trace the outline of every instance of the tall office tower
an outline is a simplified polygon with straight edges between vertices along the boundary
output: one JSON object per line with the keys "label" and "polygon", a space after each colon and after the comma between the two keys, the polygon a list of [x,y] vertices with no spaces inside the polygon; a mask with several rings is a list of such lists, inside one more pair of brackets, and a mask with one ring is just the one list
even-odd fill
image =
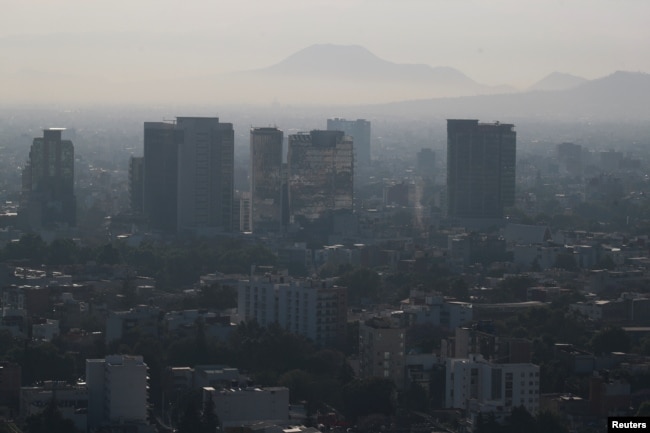
{"label": "tall office tower", "polygon": [[182,131],[178,131],[173,123],[157,122],[144,122],[144,157],[143,206],[144,214],[149,218],[149,224],[152,229],[168,232],[175,232],[177,227],[178,181],[178,149],[183,137]]}
{"label": "tall office tower", "polygon": [[144,210],[153,229],[169,232],[189,231],[200,232],[231,230],[233,223],[234,134],[231,123],[220,123],[218,118],[200,117],[178,117],[176,123],[156,122],[145,122],[144,147]]}
{"label": "tall office tower", "polygon": [[144,177],[144,157],[135,157],[131,156],[129,163],[129,185],[130,205],[131,211],[135,214],[142,214],[143,212]]}
{"label": "tall office tower", "polygon": [[359,167],[366,167],[370,165],[371,157],[370,137],[371,135],[371,123],[365,119],[348,120],[337,118],[327,120],[327,130],[334,131],[342,131],[353,138],[355,154],[355,160]]}
{"label": "tall office tower", "polygon": [[505,206],[514,205],[515,187],[516,139],[516,133],[513,129],[515,125],[496,123],[492,124],[480,123],[476,120],[463,120],[449,119],[447,123],[447,176],[448,216],[459,218],[501,218]]}
{"label": "tall office tower", "polygon": [[426,178],[435,178],[435,154],[433,150],[428,148],[424,148],[417,152],[416,161],[416,171],[417,175]]}
{"label": "tall office tower", "polygon": [[582,154],[583,150],[581,145],[566,142],[558,144],[556,148],[558,161],[562,170],[563,174],[578,176],[582,176]]}
{"label": "tall office tower", "polygon": [[251,128],[250,133],[250,157],[251,165],[250,169],[251,189],[251,217],[252,221],[251,228],[253,232],[278,231],[282,225],[282,158],[283,132],[276,128],[265,127],[267,128]]}
{"label": "tall office tower", "polygon": [[148,367],[141,356],[115,355],[110,355],[102,359],[86,359],[86,382],[88,393],[88,416],[87,420],[89,432],[103,426],[113,426],[117,424],[134,426],[147,424],[148,391],[147,376]]}
{"label": "tall office tower", "polygon": [[354,159],[352,139],[341,131],[330,131],[314,130],[309,133],[301,133],[288,136],[288,190],[290,214],[296,221],[313,222],[325,216],[331,211],[353,211],[353,175]]}
{"label": "tall office tower", "polygon": [[234,149],[234,131],[231,123],[220,123],[217,117],[177,117],[176,129],[182,131],[183,139],[179,147],[178,158],[178,229],[198,232],[215,231],[229,231],[233,227]]}
{"label": "tall office tower", "polygon": [[74,193],[74,147],[71,141],[62,139],[63,128],[44,129],[43,137],[34,138],[29,155],[29,160],[23,172],[23,191],[26,195],[25,200],[28,221],[29,225],[33,228],[55,224],[66,224],[74,227],[76,223],[76,199]]}

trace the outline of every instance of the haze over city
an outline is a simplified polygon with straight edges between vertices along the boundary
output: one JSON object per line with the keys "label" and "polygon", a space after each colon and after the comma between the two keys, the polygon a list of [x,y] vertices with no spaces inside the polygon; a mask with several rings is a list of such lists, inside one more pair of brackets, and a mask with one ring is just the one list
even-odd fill
{"label": "haze over city", "polygon": [[[5,5],[0,22],[0,49],[2,53],[0,98],[5,102],[130,102],[184,103],[205,102],[206,92],[214,102],[243,103],[297,102],[296,98],[283,96],[283,89],[253,97],[257,89],[248,82],[236,87],[240,97],[221,83],[231,81],[234,73],[267,68],[310,46],[320,43],[363,47],[381,59],[394,63],[454,68],[484,86],[508,86],[513,90],[524,90],[551,73],[560,72],[588,79],[600,78],[619,70],[638,72],[650,72],[650,30],[645,19],[650,13],[650,5],[642,0],[610,1],[599,0],[547,1],[494,0],[490,1],[409,0],[399,2],[384,0],[354,0],[342,2],[282,0],[271,2],[249,0],[234,2],[127,1],[93,2],[70,0],[63,4],[31,0]],[[347,104],[376,102],[362,95],[357,99],[340,94],[338,102]],[[392,93],[389,100],[415,99],[414,92]],[[424,91],[421,97],[456,96]],[[348,59],[343,59],[337,67],[345,72]],[[317,93],[310,102],[320,102]]]}
{"label": "haze over city", "polygon": [[608,422],[650,422],[650,1],[644,0],[65,0],[0,0],[0,433],[424,433],[605,433]]}

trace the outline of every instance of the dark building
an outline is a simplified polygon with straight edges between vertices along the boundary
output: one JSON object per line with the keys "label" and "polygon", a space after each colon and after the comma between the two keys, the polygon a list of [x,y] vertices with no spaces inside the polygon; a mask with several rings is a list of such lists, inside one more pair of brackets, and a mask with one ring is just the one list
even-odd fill
{"label": "dark building", "polygon": [[283,197],[283,169],[282,160],[283,132],[276,128],[252,128],[250,132],[250,159],[251,163],[250,174],[252,232],[277,231],[282,227]]}
{"label": "dark building", "polygon": [[175,232],[177,227],[178,179],[178,147],[183,138],[182,131],[176,130],[174,123],[154,122],[144,122],[144,159],[143,204],[144,214],[149,218],[149,224],[152,229],[167,232]]}
{"label": "dark building", "polygon": [[4,406],[8,406],[12,408],[18,408],[20,401],[21,377],[22,370],[20,365],[6,361],[0,361],[0,405]]}
{"label": "dark building", "polygon": [[355,162],[359,167],[366,167],[370,165],[371,159],[371,123],[365,119],[349,120],[339,118],[327,119],[327,130],[332,131],[343,131],[347,135],[352,137],[354,142]]}
{"label": "dark building", "polygon": [[142,214],[143,212],[144,177],[144,157],[135,157],[131,156],[129,163],[129,185],[130,205],[131,211],[135,214]]}
{"label": "dark building", "polygon": [[447,123],[448,138],[447,143],[447,164],[448,216],[456,218],[481,218],[490,219],[503,217],[504,207],[514,205],[515,191],[516,134],[514,125],[497,123],[491,124],[481,123],[477,120],[463,120],[449,119]]}
{"label": "dark building", "polygon": [[204,117],[178,117],[176,123],[156,122],[144,122],[144,185],[143,208],[152,229],[168,232],[190,231],[197,233],[231,230],[233,223],[234,143],[234,131],[231,123],[220,123],[218,118]]}
{"label": "dark building", "polygon": [[417,175],[427,178],[434,178],[435,174],[435,154],[433,150],[428,148],[423,148],[417,153],[416,162],[416,169]]}
{"label": "dark building", "polygon": [[71,141],[62,139],[62,132],[65,128],[52,128],[44,130],[43,138],[34,138],[29,155],[29,159],[22,175],[24,199],[21,213],[26,216],[27,224],[32,228],[37,228],[62,224],[69,226],[76,226],[76,199],[74,193],[74,147]]}
{"label": "dark building", "polygon": [[353,212],[353,170],[354,160],[352,139],[341,131],[329,131],[315,130],[308,133],[301,133],[289,136],[288,145],[288,188],[290,211],[291,217],[300,222],[311,222],[319,220],[331,212],[344,211]]}
{"label": "dark building", "polygon": [[582,155],[583,151],[582,146],[574,143],[565,142],[557,145],[556,149],[558,160],[564,173],[573,175],[574,176],[582,176]]}
{"label": "dark building", "polygon": [[231,230],[234,222],[234,130],[231,123],[221,123],[217,117],[178,117],[176,127],[182,134],[183,139],[179,147],[178,184],[178,229],[198,233],[206,233]]}

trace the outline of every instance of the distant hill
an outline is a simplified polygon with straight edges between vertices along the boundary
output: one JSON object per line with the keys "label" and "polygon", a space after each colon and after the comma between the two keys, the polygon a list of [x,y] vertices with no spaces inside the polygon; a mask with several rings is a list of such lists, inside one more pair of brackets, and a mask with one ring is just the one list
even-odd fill
{"label": "distant hill", "polygon": [[588,81],[568,90],[540,92],[523,92],[525,93],[437,99],[425,99],[377,105],[366,108],[377,113],[398,112],[402,115],[408,116],[426,113],[433,116],[449,117],[466,117],[490,120],[498,119],[504,121],[518,118],[575,119],[587,120],[591,119],[612,120],[650,120],[650,75],[645,73],[619,71],[602,78]]}
{"label": "distant hill", "polygon": [[587,79],[566,73],[553,72],[527,89],[529,91],[553,91],[570,89],[578,86],[588,81]]}
{"label": "distant hill", "polygon": [[265,68],[228,75],[228,79],[261,93],[273,93],[282,100],[323,103],[380,102],[417,98],[462,96],[508,92],[514,90],[508,86],[493,87],[479,84],[453,67],[435,67],[419,64],[398,64],[379,58],[368,50],[358,45],[341,45],[320,44],[310,46],[293,54],[276,64]]}
{"label": "distant hill", "polygon": [[381,59],[363,47],[356,45],[341,45],[320,44],[310,46],[291,55],[275,65],[255,71],[259,74],[267,74],[316,77],[325,78],[340,78],[359,81],[372,80],[402,80],[407,79],[422,82],[428,82],[444,85],[474,87],[478,84],[456,69],[449,67],[438,67],[434,68],[421,64],[398,64]]}

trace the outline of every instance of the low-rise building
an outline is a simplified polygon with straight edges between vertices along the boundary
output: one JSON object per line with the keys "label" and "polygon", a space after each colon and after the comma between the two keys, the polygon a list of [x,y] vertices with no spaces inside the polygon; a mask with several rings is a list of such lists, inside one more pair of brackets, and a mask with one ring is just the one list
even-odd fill
{"label": "low-rise building", "polygon": [[238,289],[238,314],[240,321],[255,320],[263,327],[276,323],[291,332],[305,336],[320,345],[327,345],[342,341],[345,337],[347,322],[347,288],[334,285],[334,279],[295,279],[288,276],[286,272],[282,273],[267,272],[263,275],[251,275],[249,279],[240,281]]}
{"label": "low-rise building", "polygon": [[148,387],[147,366],[144,362],[142,356],[116,355],[110,355],[102,359],[86,359],[86,384],[88,392],[88,425],[89,429],[119,424],[139,425],[144,426],[148,425]]}
{"label": "low-rise building", "polygon": [[359,327],[359,374],[361,378],[376,377],[391,379],[398,389],[404,389],[405,385],[406,365],[405,360],[405,340],[406,328],[401,324],[386,317],[374,317],[361,323]]}
{"label": "low-rise building", "polygon": [[203,397],[204,405],[210,398],[223,428],[243,426],[258,421],[271,421],[281,423],[289,420],[289,389],[285,387],[258,388],[258,387],[216,389],[212,387],[203,387]]}
{"label": "low-rise building", "polygon": [[63,418],[72,420],[76,428],[82,431],[86,431],[87,424],[88,393],[85,384],[69,385],[64,382],[48,381],[39,386],[25,387],[20,388],[20,418],[24,420],[30,416],[40,414],[49,405],[55,400],[56,407],[60,412]]}
{"label": "low-rise building", "polygon": [[523,406],[531,414],[537,413],[539,406],[539,391],[540,371],[539,366],[529,363],[496,364],[486,361],[481,355],[472,354],[467,358],[452,358],[447,360],[446,369],[445,407],[466,410],[468,419],[474,420],[479,412],[491,411],[497,414],[508,414],[515,407]]}

